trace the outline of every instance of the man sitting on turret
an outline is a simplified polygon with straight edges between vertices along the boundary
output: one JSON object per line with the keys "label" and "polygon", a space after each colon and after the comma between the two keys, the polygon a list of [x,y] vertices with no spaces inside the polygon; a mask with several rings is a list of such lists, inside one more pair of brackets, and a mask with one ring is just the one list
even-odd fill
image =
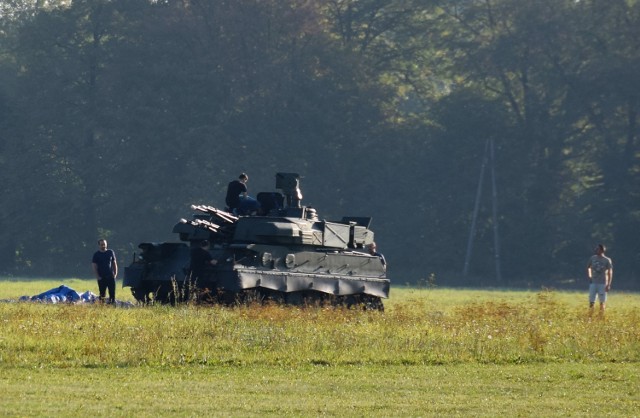
{"label": "man sitting on turret", "polygon": [[239,179],[233,181],[228,184],[227,192],[225,201],[228,207],[230,212],[239,215],[245,215],[258,210],[260,206],[258,202],[253,198],[248,196],[248,189],[246,185],[249,178],[246,173],[241,173],[238,178]]}
{"label": "man sitting on turret", "polygon": [[228,185],[226,197],[226,202],[227,206],[231,212],[236,213],[240,205],[240,195],[246,198],[248,190],[246,184],[248,180],[248,175],[244,173],[241,173],[238,179],[231,181]]}

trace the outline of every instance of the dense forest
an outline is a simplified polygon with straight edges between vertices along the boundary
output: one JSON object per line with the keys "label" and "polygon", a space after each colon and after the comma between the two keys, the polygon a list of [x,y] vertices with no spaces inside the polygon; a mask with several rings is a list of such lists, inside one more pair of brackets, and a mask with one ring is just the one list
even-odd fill
{"label": "dense forest", "polygon": [[0,269],[1,277],[90,277],[90,258],[99,237],[106,237],[125,266],[141,241],[177,240],[170,231],[179,218],[190,216],[192,202],[223,207],[227,182],[247,171],[250,193],[274,190],[276,171],[301,173],[304,204],[315,207],[323,219],[372,215],[377,244],[388,260],[391,283],[484,286],[586,286],[586,262],[597,242],[605,243],[614,262],[614,288],[638,289],[640,274],[640,0],[3,0],[0,5]]}

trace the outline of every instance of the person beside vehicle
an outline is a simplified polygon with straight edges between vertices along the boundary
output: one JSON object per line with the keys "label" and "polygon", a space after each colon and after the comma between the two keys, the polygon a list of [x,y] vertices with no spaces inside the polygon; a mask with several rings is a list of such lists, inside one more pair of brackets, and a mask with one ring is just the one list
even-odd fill
{"label": "person beside vehicle", "polygon": [[192,248],[190,254],[190,280],[195,283],[199,279],[203,279],[205,275],[205,271],[211,266],[215,266],[218,261],[214,259],[209,251],[210,247],[209,241],[203,239],[199,245]]}
{"label": "person beside vehicle", "polygon": [[115,296],[116,288],[115,283],[118,272],[118,267],[115,252],[112,250],[107,248],[108,244],[104,238],[97,241],[99,249],[94,254],[92,260],[92,267],[98,283],[99,291],[99,300],[103,303],[108,289],[109,296],[108,303],[115,303]]}
{"label": "person beside vehicle", "polygon": [[370,255],[377,256],[380,260],[384,270],[386,271],[387,264],[384,255],[380,253],[377,251],[377,247],[375,242],[373,242],[367,246],[368,251]]}

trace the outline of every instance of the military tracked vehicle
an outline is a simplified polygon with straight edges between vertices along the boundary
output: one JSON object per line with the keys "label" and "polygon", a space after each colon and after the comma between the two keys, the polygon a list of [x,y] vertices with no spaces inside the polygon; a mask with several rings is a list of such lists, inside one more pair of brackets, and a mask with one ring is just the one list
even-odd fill
{"label": "military tracked vehicle", "polygon": [[[270,300],[296,305],[321,304],[361,306],[367,309],[383,309],[382,299],[389,296],[390,281],[386,276],[386,266],[382,259],[367,252],[366,247],[374,241],[374,233],[369,229],[371,217],[345,217],[338,221],[320,220],[314,208],[301,205],[300,176],[295,173],[276,173],[276,192],[259,192],[255,198],[260,204],[259,214],[239,215],[207,205],[192,205],[192,219],[182,219],[172,228],[182,242],[146,242],[139,244],[140,253],[134,256],[134,262],[125,269],[123,287],[130,287],[135,300],[145,303],[174,303],[184,300],[230,304]],[[209,253],[218,263],[206,269],[193,279],[189,269],[191,251],[205,240],[210,243]]]}

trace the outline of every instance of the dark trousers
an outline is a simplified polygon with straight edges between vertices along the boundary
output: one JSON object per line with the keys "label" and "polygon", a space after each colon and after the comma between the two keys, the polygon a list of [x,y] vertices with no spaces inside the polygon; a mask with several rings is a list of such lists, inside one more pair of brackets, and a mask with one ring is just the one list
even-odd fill
{"label": "dark trousers", "polygon": [[99,297],[100,301],[104,301],[105,296],[107,289],[109,294],[109,303],[115,303],[115,289],[116,291],[115,281],[114,277],[110,276],[111,277],[102,277],[98,281],[99,293]]}

